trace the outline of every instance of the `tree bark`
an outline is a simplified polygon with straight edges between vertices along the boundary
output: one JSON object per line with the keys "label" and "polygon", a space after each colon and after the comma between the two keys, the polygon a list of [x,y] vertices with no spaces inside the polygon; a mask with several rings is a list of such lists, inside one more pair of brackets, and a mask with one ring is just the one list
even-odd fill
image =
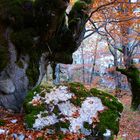
{"label": "tree bark", "polygon": [[[72,63],[72,54],[80,45],[85,32],[85,22],[87,19],[88,7],[85,8],[86,2],[77,1],[70,12],[68,16],[68,24],[65,20],[66,16],[65,12],[68,5],[69,0],[51,0],[23,1],[14,1],[9,0],[5,1],[1,1],[0,4],[0,68],[0,106],[17,111],[19,111],[26,95],[29,90],[40,84],[42,79],[45,74],[46,68],[49,62],[64,63]],[[76,6],[80,3],[80,8]]]}
{"label": "tree bark", "polygon": [[134,109],[139,109],[140,103],[140,71],[133,65],[132,65],[126,69],[121,69],[119,68],[116,70],[127,76],[128,82],[130,83],[132,94],[132,98],[131,107]]}

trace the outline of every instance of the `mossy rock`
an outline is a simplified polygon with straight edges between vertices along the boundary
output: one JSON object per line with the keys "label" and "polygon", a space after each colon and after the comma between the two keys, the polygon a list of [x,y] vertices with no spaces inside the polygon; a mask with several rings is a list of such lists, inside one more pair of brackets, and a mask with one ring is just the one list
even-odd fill
{"label": "mossy rock", "polygon": [[90,90],[90,93],[92,96],[99,97],[102,101],[104,105],[113,110],[115,110],[119,112],[122,112],[123,108],[122,104],[120,102],[117,98],[110,94],[100,90],[94,88]]}
{"label": "mossy rock", "polygon": [[103,113],[101,113],[99,117],[100,121],[98,125],[97,124],[97,128],[103,133],[106,132],[106,129],[112,130],[113,134],[114,134],[118,135],[117,134],[119,130],[119,119],[121,114],[120,114],[123,110],[123,106],[117,98],[103,91],[101,91],[97,89],[94,88],[90,90],[90,94],[96,97],[99,97],[102,101],[102,103],[107,107],[107,111],[106,109]]}
{"label": "mossy rock", "polygon": [[39,60],[35,60],[38,58],[34,59],[31,59],[29,63],[29,65],[26,71],[27,76],[29,80],[29,84],[31,88],[34,87],[39,77],[40,72],[39,71]]}
{"label": "mossy rock", "polygon": [[79,1],[75,2],[75,3],[72,10],[75,10],[80,11],[87,8],[87,3],[84,1],[77,0]]}
{"label": "mossy rock", "polygon": [[88,97],[89,97],[89,93],[87,89],[83,86],[83,84],[76,82],[74,83],[69,83],[69,85],[68,85],[70,89],[70,91],[74,93],[76,96],[76,97],[74,100],[72,97],[71,101],[74,105],[79,106],[81,106],[82,102]]}
{"label": "mossy rock", "polygon": [[40,104],[39,106],[34,106],[30,103],[35,95],[41,92],[41,87],[37,86],[39,87],[37,87],[34,89],[28,92],[23,104],[24,110],[26,114],[25,119],[25,123],[26,123],[28,128],[32,128],[33,123],[35,122],[36,116],[40,111],[44,111],[45,109],[45,108],[44,104]]}
{"label": "mossy rock", "polygon": [[[38,129],[42,129],[46,128],[51,129],[56,133],[59,132],[63,133],[68,132],[76,132],[88,135],[88,134],[93,135],[92,133],[93,129],[96,129],[96,131],[94,131],[94,136],[98,135],[99,133],[102,137],[106,130],[110,130],[112,135],[117,134],[119,130],[119,122],[120,114],[122,111],[123,107],[121,103],[113,96],[105,92],[95,89],[88,90],[80,83],[68,83],[70,84],[65,84],[52,87],[53,86],[40,86],[35,89],[34,90],[29,92],[24,103],[24,107],[26,115],[25,116],[25,122],[27,127],[29,128]],[[41,104],[35,105],[34,100],[38,101],[38,100],[42,102]],[[83,118],[82,116],[87,116],[85,115],[89,116],[87,118],[91,118],[92,123],[89,121],[90,119]],[[85,114],[79,114],[83,111],[84,109]],[[96,120],[100,119],[96,123],[92,117]],[[78,123],[79,119],[82,119],[82,123],[80,122]],[[96,114],[96,116],[92,115],[93,114],[91,113]],[[80,129],[76,130],[76,127],[78,128]],[[93,126],[97,127],[93,128]],[[81,115],[82,118],[80,118]],[[89,111],[92,110],[91,112]],[[33,118],[32,120],[30,119]],[[70,120],[68,119],[71,118]],[[73,122],[76,121],[75,123]]]}
{"label": "mossy rock", "polygon": [[[76,32],[74,31],[78,28],[76,27],[79,26],[79,22],[81,22],[81,20],[86,20],[88,18],[88,14],[85,12],[83,11],[86,11],[88,8],[89,3],[85,1],[81,1],[79,0],[77,1],[76,1],[73,7],[72,8],[72,9],[69,14],[69,21],[68,19],[69,28],[71,31],[72,32]],[[82,27],[78,27],[80,31],[81,29],[82,31]]]}
{"label": "mossy rock", "polygon": [[25,55],[26,54],[30,54],[34,52],[32,51],[36,48],[33,48],[36,46],[33,46],[34,42],[33,37],[36,35],[34,29],[32,28],[25,28],[27,29],[23,29],[19,31],[15,31],[12,33],[11,34],[11,40],[14,44],[18,53],[21,53]]}

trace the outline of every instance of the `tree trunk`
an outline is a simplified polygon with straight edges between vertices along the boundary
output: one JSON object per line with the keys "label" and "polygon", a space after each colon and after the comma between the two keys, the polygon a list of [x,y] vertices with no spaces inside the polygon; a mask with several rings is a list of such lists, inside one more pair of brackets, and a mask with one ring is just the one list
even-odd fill
{"label": "tree trunk", "polygon": [[15,48],[11,42],[9,42],[9,53],[10,61],[6,68],[1,72],[0,77],[0,106],[2,106],[6,108],[13,109],[11,110],[19,111],[20,108],[23,100],[26,95],[27,89],[28,89],[28,85],[29,81],[26,75],[26,70],[28,66],[27,60],[28,62],[28,58],[29,60],[28,56],[24,56],[24,61],[22,61],[23,67],[24,68],[20,68],[16,63],[16,53]]}
{"label": "tree trunk", "polygon": [[117,70],[123,74],[127,76],[128,82],[129,82],[131,87],[130,86],[132,93],[132,98],[131,107],[134,109],[139,109],[140,103],[140,71],[134,66],[132,65],[126,69],[122,69],[118,68]]}
{"label": "tree trunk", "polygon": [[55,77],[56,77],[53,82],[55,82],[53,83],[57,85],[60,84],[60,64],[56,64],[55,71]]}
{"label": "tree trunk", "polygon": [[85,70],[84,57],[84,50],[83,46],[84,48],[83,44],[81,47],[81,51],[82,55],[81,53],[82,57],[82,73],[83,83],[85,83]]}
{"label": "tree trunk", "polygon": [[[121,78],[120,74],[116,71],[115,70],[114,75],[115,79],[114,77],[115,81],[115,95],[117,98],[120,94],[121,90]],[[118,50],[114,49],[114,56],[113,54],[114,60],[114,64],[115,68],[118,67],[118,56],[117,51]]]}
{"label": "tree trunk", "polygon": [[[88,17],[87,15],[89,6],[85,7],[88,3],[84,2],[78,1],[76,3],[73,7],[68,15],[68,22],[66,25],[66,16],[65,12],[69,2],[68,0],[50,0],[44,1],[40,0],[36,1],[21,1],[20,5],[18,1],[14,1],[9,0],[5,1],[0,1],[1,8],[0,9],[0,106],[14,110],[19,111],[21,107],[25,97],[28,91],[38,85],[41,81],[46,72],[46,67],[49,61],[51,62],[72,64],[72,53],[77,50],[82,41],[84,37],[85,29],[85,22]],[[80,8],[75,5],[79,5],[80,3]]]}
{"label": "tree trunk", "polygon": [[95,72],[95,68],[97,56],[98,42],[96,42],[94,53],[94,57],[93,62],[91,73],[90,82],[90,84],[92,84],[93,78]]}

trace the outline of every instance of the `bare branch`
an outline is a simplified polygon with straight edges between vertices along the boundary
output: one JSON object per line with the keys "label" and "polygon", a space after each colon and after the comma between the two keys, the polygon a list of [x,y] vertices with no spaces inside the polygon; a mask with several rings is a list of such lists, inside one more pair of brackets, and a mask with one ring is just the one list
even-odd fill
{"label": "bare branch", "polygon": [[103,8],[111,5],[115,3],[117,0],[115,0],[111,2],[100,6],[96,8],[96,9],[92,11],[87,21],[91,18],[93,14]]}

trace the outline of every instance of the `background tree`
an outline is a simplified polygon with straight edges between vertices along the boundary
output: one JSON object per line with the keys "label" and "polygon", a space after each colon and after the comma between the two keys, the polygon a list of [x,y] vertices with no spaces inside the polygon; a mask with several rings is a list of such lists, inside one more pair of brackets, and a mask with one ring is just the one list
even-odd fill
{"label": "background tree", "polygon": [[[118,51],[123,54],[123,65],[125,70],[128,71],[130,70],[130,73],[132,73],[132,65],[133,57],[135,53],[140,45],[140,39],[139,41],[140,33],[139,35],[140,30],[139,25],[140,20],[140,16],[138,12],[139,5],[139,1],[135,1],[127,0],[124,1],[120,0],[114,0],[114,1],[106,3],[107,2],[102,2],[104,6],[100,5],[97,1],[96,4],[101,6],[98,10],[94,11],[98,14],[94,15],[93,13],[90,17],[90,21],[93,26],[93,32],[91,33],[97,32],[106,39],[109,45],[109,47],[111,46],[110,50],[114,57],[114,63],[117,68],[118,65],[118,59],[117,57]],[[134,108],[137,108],[139,104],[140,104],[138,100],[140,100],[139,89],[140,86],[136,83],[132,83],[133,79],[137,78],[136,77],[131,77],[126,74],[129,84],[130,82],[132,94],[132,106],[134,106]],[[123,73],[121,74],[125,74],[122,70],[122,69],[116,69],[121,72]],[[135,81],[139,81],[139,74],[137,72],[137,77],[138,79]],[[137,87],[137,91],[133,91],[135,84],[135,90]],[[97,19],[97,15],[101,18]],[[116,77],[118,77],[117,74]],[[135,69],[136,71],[136,66]]]}

